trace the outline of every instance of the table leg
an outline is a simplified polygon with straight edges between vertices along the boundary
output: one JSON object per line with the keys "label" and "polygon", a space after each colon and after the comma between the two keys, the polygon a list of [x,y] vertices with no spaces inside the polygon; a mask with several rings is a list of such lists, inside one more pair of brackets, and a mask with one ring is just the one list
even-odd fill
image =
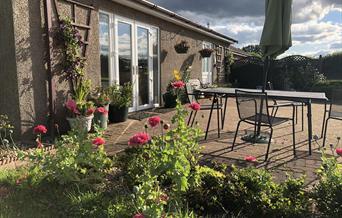
{"label": "table leg", "polygon": [[313,154],[312,153],[311,143],[312,139],[312,117],[311,104],[311,100],[309,100],[307,104],[307,109],[308,125],[308,132],[309,148],[309,155]]}
{"label": "table leg", "polygon": [[220,120],[220,112],[219,105],[220,107],[219,102],[219,97],[216,98],[217,112],[217,119],[218,133],[218,138],[220,138],[220,127],[221,129]]}
{"label": "table leg", "polygon": [[224,129],[225,118],[227,105],[228,97],[229,96],[225,96],[225,102],[223,114],[222,121],[222,129]]}
{"label": "table leg", "polygon": [[213,99],[212,102],[211,109],[209,115],[207,126],[206,130],[205,139],[206,141],[208,133],[211,119],[212,114],[214,107],[215,101],[214,101],[216,97],[216,94],[215,94]]}

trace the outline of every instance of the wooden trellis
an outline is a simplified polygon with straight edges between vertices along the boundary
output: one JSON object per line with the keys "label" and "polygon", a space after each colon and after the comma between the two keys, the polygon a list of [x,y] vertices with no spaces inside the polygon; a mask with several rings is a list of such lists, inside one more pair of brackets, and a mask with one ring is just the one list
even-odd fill
{"label": "wooden trellis", "polygon": [[[83,41],[82,56],[85,57],[87,56],[87,48],[89,44],[89,38],[91,27],[91,18],[92,10],[94,10],[94,7],[90,5],[88,5],[72,0],[63,0],[63,1],[68,3],[71,4],[71,15],[72,25],[76,28],[80,30],[85,30],[85,33]],[[77,8],[82,8],[87,10],[87,15],[86,24],[83,24],[79,23],[77,18],[76,13]],[[60,18],[58,10],[58,7],[57,0],[54,0],[56,10],[58,19]]]}

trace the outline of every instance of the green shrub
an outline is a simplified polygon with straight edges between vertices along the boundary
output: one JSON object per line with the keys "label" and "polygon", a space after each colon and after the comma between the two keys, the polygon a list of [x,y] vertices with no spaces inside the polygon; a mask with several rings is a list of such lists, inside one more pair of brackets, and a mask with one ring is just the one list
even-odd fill
{"label": "green shrub", "polygon": [[28,152],[27,154],[21,154],[21,156],[30,158],[29,180],[32,184],[37,183],[44,179],[51,181],[56,181],[61,184],[72,183],[77,183],[86,185],[101,182],[105,177],[106,173],[110,168],[113,162],[107,156],[105,151],[103,145],[96,147],[92,143],[92,137],[98,136],[100,133],[93,135],[88,135],[84,132],[74,130],[76,131],[70,131],[68,135],[64,135],[61,139],[56,142],[56,153],[46,153],[41,147]]}
{"label": "green shrub", "polygon": [[304,189],[304,178],[295,179],[291,178],[280,184],[274,182],[270,173],[265,170],[256,169],[254,168],[238,169],[233,166],[231,173],[222,173],[222,171],[217,171],[207,167],[202,167],[198,168],[197,173],[200,181],[198,186],[196,186],[187,192],[187,201],[191,209],[202,215],[220,214],[225,215],[233,213],[250,217],[304,217],[308,216],[309,200],[307,193]]}
{"label": "green shrub", "polygon": [[314,85],[311,90],[311,91],[322,92],[326,93],[327,97],[330,98],[331,98],[334,90],[337,89],[342,89],[342,80],[325,80],[327,81],[322,81],[315,84]]}
{"label": "green shrub", "polygon": [[319,182],[315,187],[313,191],[313,197],[316,202],[317,210],[325,217],[342,217],[342,165],[337,162],[336,158],[327,158],[323,155],[323,162],[319,171],[320,178]]}

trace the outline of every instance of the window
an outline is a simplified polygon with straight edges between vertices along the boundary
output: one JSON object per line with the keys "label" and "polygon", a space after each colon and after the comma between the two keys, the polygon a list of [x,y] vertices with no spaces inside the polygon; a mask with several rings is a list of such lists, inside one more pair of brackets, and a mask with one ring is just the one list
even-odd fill
{"label": "window", "polygon": [[100,50],[100,54],[101,74],[101,83],[102,87],[106,87],[109,86],[109,82],[110,64],[110,56],[109,58],[110,51],[109,30],[109,16],[108,14],[100,13],[99,18],[99,30]]}
{"label": "window", "polygon": [[153,101],[154,99],[154,104],[158,104],[159,103],[159,99],[160,93],[159,94],[160,87],[159,68],[159,29],[154,27],[151,28],[152,53],[153,63],[152,62],[153,68],[153,79],[154,83],[153,88],[153,96],[154,94]]}

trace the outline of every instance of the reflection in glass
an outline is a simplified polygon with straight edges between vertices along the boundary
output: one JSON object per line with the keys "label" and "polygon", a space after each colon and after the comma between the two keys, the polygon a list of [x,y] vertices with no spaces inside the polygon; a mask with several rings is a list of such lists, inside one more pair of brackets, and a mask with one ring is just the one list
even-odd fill
{"label": "reflection in glass", "polygon": [[142,105],[149,104],[149,77],[148,60],[149,56],[148,47],[149,49],[148,42],[148,36],[149,32],[148,29],[138,27],[137,30],[138,60],[138,76],[139,82],[138,105]]}
{"label": "reflection in glass", "polygon": [[100,13],[99,18],[99,30],[100,50],[100,54],[101,74],[101,81],[102,87],[105,87],[109,85],[109,47],[110,49],[109,42],[109,16],[106,14]]}
{"label": "reflection in glass", "polygon": [[132,49],[131,45],[132,35],[131,25],[126,23],[120,22],[118,22],[118,46],[119,68],[119,84],[122,85],[128,82],[131,82],[132,72]]}
{"label": "reflection in glass", "polygon": [[159,87],[158,85],[160,81],[159,80],[159,40],[158,29],[156,28],[151,28],[151,32],[152,34],[151,38],[153,57],[153,98],[154,102],[152,103],[156,104],[159,103]]}

